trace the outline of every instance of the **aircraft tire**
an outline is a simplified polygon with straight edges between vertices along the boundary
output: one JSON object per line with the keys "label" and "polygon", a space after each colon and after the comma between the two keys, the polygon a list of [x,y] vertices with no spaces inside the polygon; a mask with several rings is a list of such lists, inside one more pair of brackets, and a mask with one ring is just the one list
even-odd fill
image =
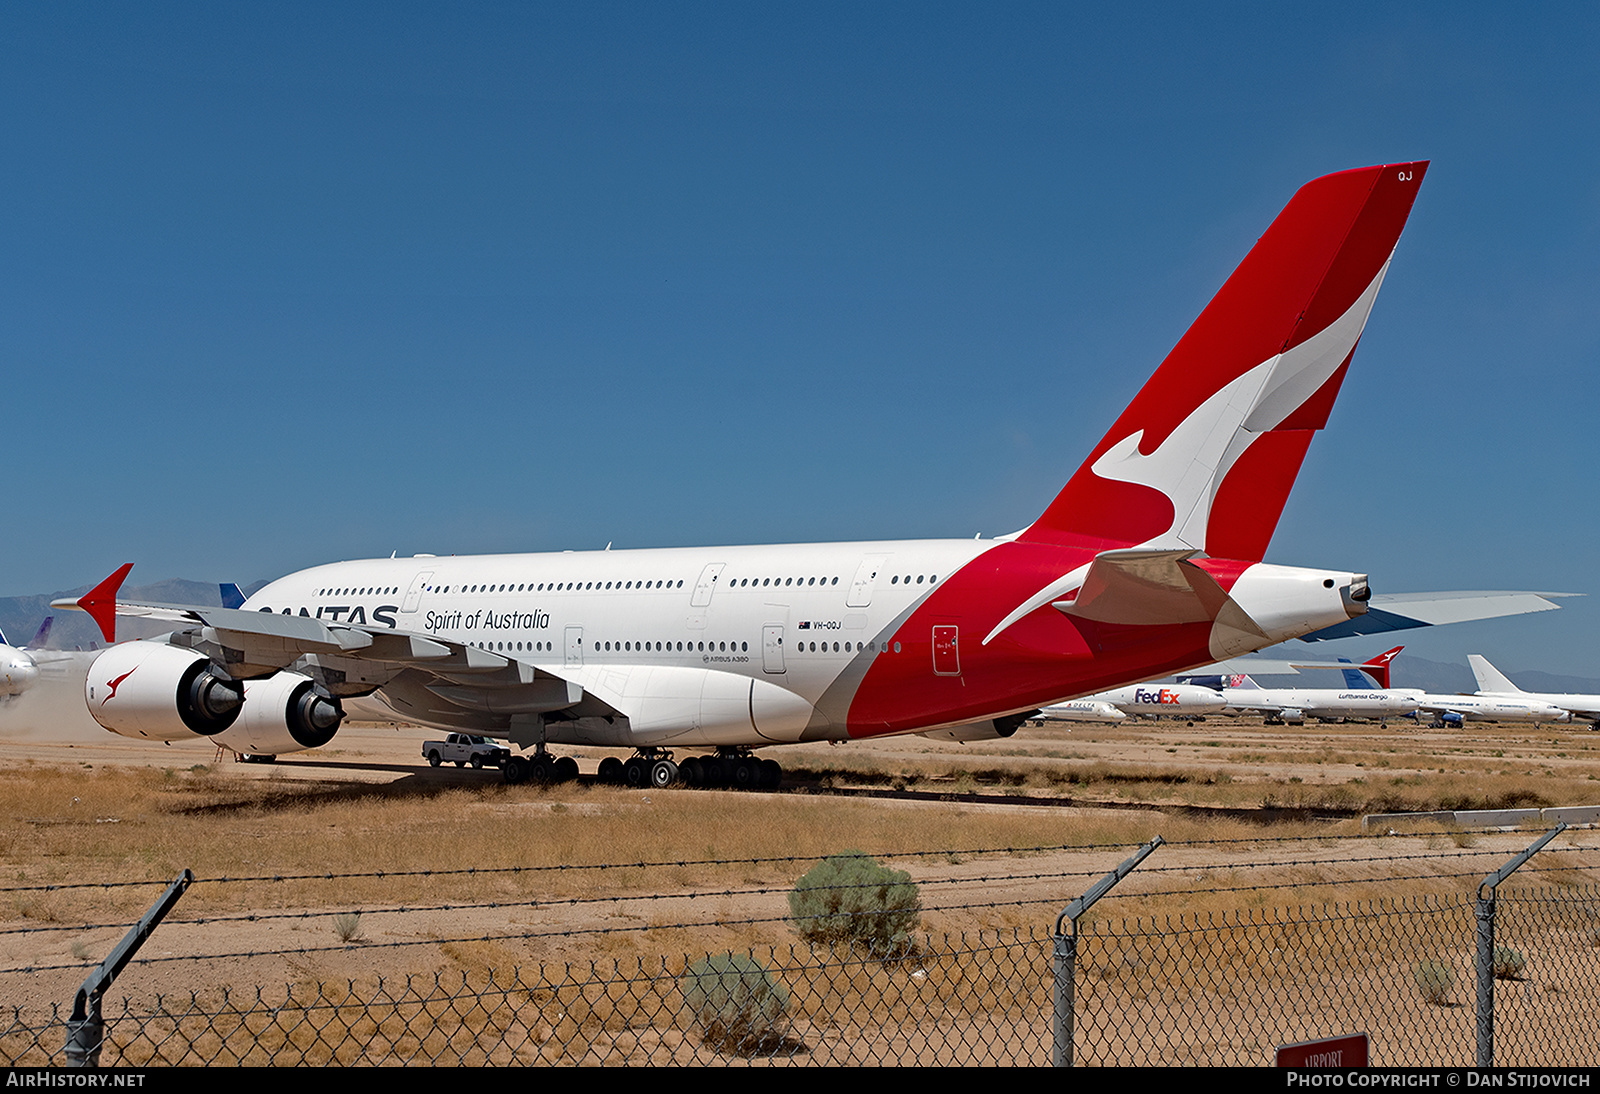
{"label": "aircraft tire", "polygon": [[650,784],[653,788],[662,789],[673,785],[679,781],[679,768],[672,760],[661,759],[650,765],[648,775]]}

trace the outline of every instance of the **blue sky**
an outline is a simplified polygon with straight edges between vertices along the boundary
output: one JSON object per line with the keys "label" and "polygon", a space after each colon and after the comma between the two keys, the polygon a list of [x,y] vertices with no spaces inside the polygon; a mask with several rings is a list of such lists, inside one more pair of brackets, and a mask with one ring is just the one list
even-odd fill
{"label": "blue sky", "polygon": [[1329,427],[1313,446],[1268,560],[1368,570],[1378,591],[1525,587],[1591,593],[1560,613],[1425,632],[1410,648],[1438,661],[1481,650],[1502,666],[1597,676],[1597,513],[1593,466],[1600,253],[1600,8],[1449,5],[1072,6],[1065,4],[273,4],[59,4],[0,8],[0,357],[5,365],[10,533],[0,547],[0,596],[72,588],[136,560],[135,579],[256,580],[332,559],[381,555],[1000,534],[1039,513],[1298,185],[1321,173],[1369,163],[1428,158],[1433,164]]}

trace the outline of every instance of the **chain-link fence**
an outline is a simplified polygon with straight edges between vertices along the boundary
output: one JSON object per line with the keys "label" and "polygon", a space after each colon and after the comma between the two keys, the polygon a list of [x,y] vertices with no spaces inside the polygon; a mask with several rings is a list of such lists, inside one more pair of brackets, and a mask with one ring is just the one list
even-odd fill
{"label": "chain-link fence", "polygon": [[[515,970],[503,975],[409,978],[394,982],[319,984],[307,989],[159,998],[151,1008],[109,1007],[101,1063],[107,1066],[238,1064],[662,1064],[748,1061],[831,1064],[1034,1064],[1049,1057],[1050,944],[1048,936],[1012,932],[922,940],[916,949],[884,962],[850,947],[798,946],[743,955],[735,962],[677,960],[657,965]],[[38,1023],[15,1011],[0,1018],[0,1055],[13,1065],[60,1064],[67,1023],[59,1012]]]}
{"label": "chain-link fence", "polygon": [[[1386,1066],[1459,1066],[1485,1062],[1486,1031],[1494,1065],[1593,1065],[1600,1060],[1600,1039],[1591,1022],[1600,986],[1600,886],[1573,885],[1424,893],[1365,901],[1270,907],[1271,887],[1235,890],[1239,910],[1202,914],[1149,910],[1193,900],[1193,893],[1140,892],[1141,915],[1121,918],[1087,910],[1076,920],[1069,1023],[1055,1012],[1054,952],[1061,939],[1046,928],[911,936],[882,957],[859,945],[798,945],[629,963],[530,966],[502,971],[166,995],[106,1005],[101,1065],[240,1064],[571,1064],[586,1063],[1047,1064],[1062,1057],[1055,1030],[1068,1029],[1074,1063],[1114,1065],[1268,1065],[1277,1046],[1358,1032],[1370,1035],[1371,1063]],[[48,1014],[0,1010],[0,1059],[15,1065],[64,1064],[69,1021],[60,1009]]]}

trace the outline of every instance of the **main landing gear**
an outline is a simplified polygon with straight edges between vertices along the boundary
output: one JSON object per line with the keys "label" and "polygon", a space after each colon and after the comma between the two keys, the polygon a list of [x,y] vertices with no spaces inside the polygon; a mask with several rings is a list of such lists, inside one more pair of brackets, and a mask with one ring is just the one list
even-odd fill
{"label": "main landing gear", "polygon": [[599,782],[638,788],[651,787],[658,789],[678,785],[701,788],[730,787],[741,789],[777,789],[782,783],[782,768],[776,761],[760,759],[742,749],[720,748],[714,755],[689,757],[681,765],[674,762],[666,749],[643,749],[625,761],[610,756],[601,762],[598,774]]}
{"label": "main landing gear", "polygon": [[557,758],[540,747],[532,756],[512,756],[502,765],[502,773],[505,782],[513,785],[528,781],[544,783],[553,783],[573,781],[578,777],[579,770],[576,761],[567,755]]}

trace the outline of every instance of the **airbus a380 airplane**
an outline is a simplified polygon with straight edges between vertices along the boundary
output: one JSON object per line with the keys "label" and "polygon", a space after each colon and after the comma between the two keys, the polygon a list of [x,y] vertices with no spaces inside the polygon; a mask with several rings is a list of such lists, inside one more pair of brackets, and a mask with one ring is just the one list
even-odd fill
{"label": "airbus a380 airplane", "polygon": [[572,760],[554,761],[548,743],[633,747],[628,778],[664,786],[680,777],[669,748],[716,749],[716,756],[685,761],[688,782],[775,780],[776,764],[753,762],[749,750],[771,744],[933,731],[1003,737],[1047,704],[1212,663],[1362,616],[1370,593],[1364,573],[1264,564],[1263,556],[1313,434],[1324,426],[1427,167],[1421,162],[1360,168],[1315,179],[1296,194],[1044,513],[1023,531],[994,540],[893,541],[355,561],[320,566],[273,581],[235,609],[116,602],[127,565],[69,607],[91,611],[110,640],[116,613],[180,623],[166,640],[124,642],[100,654],[84,692],[91,714],[110,731],[157,740],[203,736],[241,752],[267,754],[321,746],[336,733],[346,699],[371,695],[409,722],[507,739],[535,752],[506,766],[508,780],[573,773]]}

